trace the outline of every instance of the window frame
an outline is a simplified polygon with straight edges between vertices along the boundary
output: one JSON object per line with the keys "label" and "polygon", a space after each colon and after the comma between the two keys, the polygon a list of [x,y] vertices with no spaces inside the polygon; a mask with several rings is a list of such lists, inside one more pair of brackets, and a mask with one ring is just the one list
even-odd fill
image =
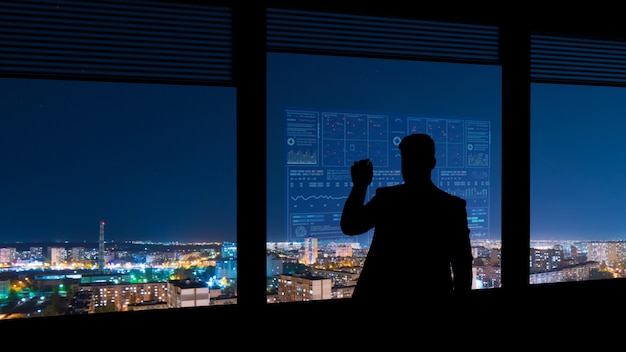
{"label": "window frame", "polygon": [[[265,24],[267,7],[291,7],[324,11],[355,11],[350,5],[313,5],[306,3],[298,5],[287,5],[279,1],[242,4],[234,1],[214,1],[218,4],[233,5],[233,81],[231,85],[236,88],[237,140],[237,230],[238,264],[238,307],[255,309],[266,305],[265,279],[266,215],[266,163],[250,160],[247,151],[252,144],[256,152],[264,155],[266,143],[266,29]],[[420,12],[420,18],[455,21],[463,21],[496,25],[500,27],[500,56],[502,71],[502,250],[502,291],[517,294],[528,289],[529,272],[528,255],[530,240],[530,201],[530,39],[532,29],[550,29],[555,33],[585,34],[574,18],[567,23],[558,22],[548,19],[542,21],[534,18],[513,20],[502,14],[487,18],[483,15],[473,16],[483,9],[461,13],[442,9]],[[390,6],[382,8],[378,6],[359,7],[359,13],[381,16],[395,16],[412,17],[408,8]],[[615,37],[620,31],[618,24],[607,23],[604,28],[594,27],[595,34],[600,37]],[[11,75],[1,73],[2,77],[33,78],[30,74]],[[206,313],[203,308],[193,308],[196,312]],[[251,120],[250,116],[264,117]],[[225,309],[218,306],[209,309]],[[335,302],[324,302],[334,306]]]}

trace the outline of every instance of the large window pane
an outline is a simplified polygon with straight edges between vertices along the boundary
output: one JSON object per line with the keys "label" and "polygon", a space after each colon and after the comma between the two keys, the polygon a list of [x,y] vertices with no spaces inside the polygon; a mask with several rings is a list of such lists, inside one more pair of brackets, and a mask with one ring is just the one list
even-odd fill
{"label": "large window pane", "polygon": [[556,84],[533,84],[531,88],[531,220],[530,284],[539,284],[557,282],[608,279],[623,276],[626,248],[626,227],[623,214],[626,192],[625,173],[622,166],[626,156],[626,149],[622,145],[626,108],[626,92],[623,88]]}
{"label": "large window pane", "polygon": [[235,92],[233,88],[17,79],[2,79],[0,149],[3,171],[0,175],[0,276],[2,317],[28,317],[145,309],[174,308],[236,303],[236,167]]}
{"label": "large window pane", "polygon": [[[371,233],[353,237],[344,236],[339,229],[339,217],[350,188],[349,167],[354,160],[369,156],[380,173],[373,186],[401,182],[396,146],[400,137],[413,132],[428,132],[438,141],[438,165],[432,180],[442,188],[466,199],[474,253],[475,288],[500,287],[501,126],[501,69],[495,66],[271,53],[268,57],[267,196],[268,302],[283,302],[350,297],[371,240]],[[418,280],[420,271],[429,270],[427,263],[419,262],[419,252],[440,250],[420,247],[418,240],[397,238],[398,268],[411,268],[409,280]],[[381,296],[405,295],[398,283],[381,283]]]}

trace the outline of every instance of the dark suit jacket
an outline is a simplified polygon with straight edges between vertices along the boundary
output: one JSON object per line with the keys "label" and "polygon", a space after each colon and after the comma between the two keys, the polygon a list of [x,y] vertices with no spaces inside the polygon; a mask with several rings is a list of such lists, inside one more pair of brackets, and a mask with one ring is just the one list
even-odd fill
{"label": "dark suit jacket", "polygon": [[[370,301],[390,294],[409,299],[411,295],[428,296],[435,298],[450,296],[454,291],[465,292],[471,291],[472,271],[472,259],[465,199],[448,194],[430,182],[427,186],[410,186],[406,184],[378,188],[376,193],[368,203],[364,205],[366,189],[353,188],[344,206],[341,221],[341,227],[344,234],[351,236],[361,234],[374,228],[373,238],[352,299]],[[452,279],[451,267],[455,278]]]}

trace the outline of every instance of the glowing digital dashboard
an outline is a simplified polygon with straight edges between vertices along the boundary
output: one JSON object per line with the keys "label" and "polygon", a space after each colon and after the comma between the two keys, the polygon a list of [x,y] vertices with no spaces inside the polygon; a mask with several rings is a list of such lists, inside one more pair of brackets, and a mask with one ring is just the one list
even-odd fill
{"label": "glowing digital dashboard", "polygon": [[286,134],[285,162],[287,175],[287,230],[291,241],[301,241],[305,237],[315,237],[319,239],[331,239],[343,237],[339,224],[343,205],[351,188],[350,166],[357,160],[370,158],[374,166],[374,177],[368,191],[368,200],[377,188],[401,183],[399,144],[404,136],[414,133],[428,133],[436,143],[437,164],[432,174],[433,182],[447,192],[464,198],[467,202],[468,220],[472,238],[483,238],[489,234],[489,192],[491,133],[489,121],[472,119],[457,119],[449,117],[425,116],[417,114],[376,113],[290,108],[285,110]]}

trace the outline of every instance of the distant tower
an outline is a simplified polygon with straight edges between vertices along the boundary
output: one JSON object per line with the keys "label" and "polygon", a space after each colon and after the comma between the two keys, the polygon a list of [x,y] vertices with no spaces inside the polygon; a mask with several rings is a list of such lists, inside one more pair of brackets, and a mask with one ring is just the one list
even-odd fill
{"label": "distant tower", "polygon": [[104,270],[104,266],[105,262],[104,257],[104,228],[105,222],[101,221],[100,225],[99,244],[98,266],[99,271],[103,272]]}

